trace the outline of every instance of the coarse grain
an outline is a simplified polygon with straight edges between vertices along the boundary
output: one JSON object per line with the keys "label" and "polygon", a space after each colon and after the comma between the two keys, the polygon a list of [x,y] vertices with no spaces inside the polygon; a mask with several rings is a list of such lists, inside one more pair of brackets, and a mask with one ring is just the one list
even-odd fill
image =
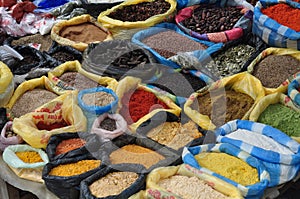
{"label": "coarse grain", "polygon": [[17,152],[15,153],[19,159],[26,163],[32,163],[43,162],[43,161],[39,153],[34,151],[20,151],[22,152]]}
{"label": "coarse grain", "polygon": [[56,150],[55,155],[63,154],[73,150],[81,147],[85,145],[86,143],[86,141],[80,138],[70,138],[72,139],[63,140],[56,146]]}
{"label": "coarse grain", "polygon": [[115,120],[108,117],[107,117],[102,121],[101,122],[99,127],[108,131],[113,131],[117,129],[116,121]]}
{"label": "coarse grain", "polygon": [[288,55],[268,55],[268,56],[261,60],[254,68],[254,70],[252,74],[256,77],[261,81],[263,86],[270,88],[276,88],[287,79],[292,75],[300,71],[300,61],[293,57]]}
{"label": "coarse grain", "polygon": [[21,96],[20,97],[13,106],[11,111],[14,117],[19,117],[26,114],[27,113],[32,112],[37,108],[43,105],[57,97],[58,95],[54,93],[44,89],[39,88],[35,88],[35,89],[28,91],[27,91]]}
{"label": "coarse grain", "polygon": [[25,45],[37,43],[37,44],[41,44],[40,48],[39,50],[43,52],[44,51],[49,51],[50,48],[53,42],[53,40],[51,38],[50,34],[44,35],[42,35],[38,33],[38,34],[31,35],[22,37],[12,41],[12,46],[16,46],[21,45],[19,46]]}
{"label": "coarse grain", "polygon": [[158,186],[159,186],[175,194],[180,196],[183,199],[224,199],[228,197],[225,195],[215,190],[210,186],[202,180],[194,176],[190,177],[181,175],[173,175],[173,176],[163,179],[158,182]]}
{"label": "coarse grain", "polygon": [[99,92],[89,93],[84,94],[82,98],[82,99],[86,105],[93,106],[105,106],[110,104],[115,100],[113,96],[109,93],[100,91]]}
{"label": "coarse grain", "polygon": [[98,198],[101,198],[110,196],[114,196],[118,195],[125,190],[131,186],[138,178],[138,174],[137,174],[133,172],[127,172],[123,171],[125,172],[114,172],[110,173],[96,181],[92,183],[89,187],[90,190],[92,194],[93,195]]}
{"label": "coarse grain", "polygon": [[234,181],[240,184],[245,186],[252,185],[259,182],[259,177],[257,169],[251,166],[247,163],[240,159],[231,155],[221,152],[220,153],[216,152],[204,152],[197,155],[195,155],[195,160],[196,159],[200,166],[208,169],[214,172]]}
{"label": "coarse grain", "polygon": [[152,150],[138,145],[132,144],[128,145],[126,145],[112,152],[109,157],[112,164],[130,163],[141,164],[145,166],[146,168],[150,168],[151,166],[156,164],[160,161],[164,159],[164,156]]}
{"label": "coarse grain", "polygon": [[63,63],[67,61],[72,61],[76,60],[75,56],[72,54],[68,52],[60,51],[56,52],[53,52],[55,53],[51,54],[52,57]]}
{"label": "coarse grain", "polygon": [[75,88],[76,89],[81,90],[96,87],[100,85],[96,82],[81,74],[77,72],[65,72],[58,78],[62,81],[66,83],[70,86]]}

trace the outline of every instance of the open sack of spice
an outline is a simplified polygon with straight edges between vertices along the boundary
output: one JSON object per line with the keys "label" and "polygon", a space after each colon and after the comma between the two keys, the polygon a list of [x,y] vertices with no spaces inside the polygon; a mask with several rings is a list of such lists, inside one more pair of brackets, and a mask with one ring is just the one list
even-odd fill
{"label": "open sack of spice", "polygon": [[252,32],[257,35],[266,43],[271,46],[277,47],[286,48],[300,49],[299,40],[300,38],[299,13],[300,4],[295,1],[285,1],[283,2],[279,0],[262,0],[257,3],[254,9],[253,26]]}
{"label": "open sack of spice", "polygon": [[59,22],[54,25],[51,31],[51,38],[55,41],[61,45],[70,46],[80,51],[84,51],[88,46],[89,43],[97,43],[108,40],[112,40],[112,36],[109,30],[105,28],[99,23],[94,18],[87,14],[74,17],[68,20],[63,20]]}
{"label": "open sack of spice", "polygon": [[243,198],[239,190],[234,186],[218,178],[206,173],[200,171],[194,168],[187,164],[182,164],[178,166],[163,167],[155,169],[148,174],[146,184],[146,198],[150,199],[177,198],[175,199],[184,198],[208,198],[213,199],[230,198],[234,199]]}
{"label": "open sack of spice", "polygon": [[115,6],[120,4],[125,1],[123,0],[87,0],[80,0],[81,4],[81,5],[89,14],[95,18],[97,18],[101,12],[105,11],[108,9],[110,9]]}
{"label": "open sack of spice", "polygon": [[299,75],[298,73],[294,79],[293,78],[290,84],[288,86],[288,95],[291,99],[295,105],[300,107],[300,72]]}
{"label": "open sack of spice", "polygon": [[212,175],[221,179],[233,185],[239,189],[243,197],[248,198],[261,198],[270,181],[270,176],[262,162],[255,157],[242,150],[238,148],[233,145],[226,143],[217,144],[201,145],[193,147],[185,147],[183,151],[182,158],[184,163],[196,168],[205,173]]}
{"label": "open sack of spice", "polygon": [[278,129],[286,134],[300,143],[300,134],[299,130],[300,126],[300,111],[299,107],[296,107],[292,101],[287,95],[280,93],[273,93],[262,98],[257,104],[252,111],[249,117],[249,120],[258,122],[266,124]]}
{"label": "open sack of spice", "polygon": [[120,81],[116,90],[116,93],[119,98],[117,113],[121,114],[124,118],[128,124],[128,128],[133,132],[135,132],[137,127],[142,123],[147,120],[151,117],[158,112],[162,111],[166,111],[174,114],[178,116],[181,112],[181,108],[176,105],[171,99],[142,84],[140,79],[128,76]]}
{"label": "open sack of spice", "polygon": [[13,74],[12,73],[8,66],[1,61],[0,62],[0,107],[2,107],[6,106],[13,94],[14,90]]}
{"label": "open sack of spice", "polygon": [[42,174],[43,167],[49,162],[47,155],[43,150],[34,148],[26,144],[22,144],[24,145],[13,145],[9,146],[4,150],[3,155],[3,159],[16,175],[22,178],[33,181],[43,183]]}
{"label": "open sack of spice", "polygon": [[2,150],[2,151],[7,147],[11,145],[14,145],[19,144],[23,142],[23,140],[19,135],[15,134],[12,130],[12,122],[10,121],[8,121],[4,126],[2,129],[0,137],[0,150]]}
{"label": "open sack of spice", "polygon": [[51,135],[63,133],[67,132],[71,132],[75,133],[81,131],[86,131],[87,121],[81,109],[77,104],[77,92],[75,91],[60,96],[34,110],[34,112],[27,113],[19,118],[15,118],[13,121],[13,131],[17,134],[21,136],[28,144],[36,148],[46,148],[48,142]]}
{"label": "open sack of spice", "polygon": [[293,77],[293,75],[300,72],[300,67],[299,69],[300,61],[300,51],[293,49],[281,48],[277,48],[271,47],[262,51],[250,64],[247,68],[247,71],[259,79],[264,87],[266,95],[267,94],[278,92],[285,93],[287,92],[288,85]]}
{"label": "open sack of spice", "polygon": [[224,124],[229,121],[236,119],[247,119],[255,105],[261,98],[265,96],[263,88],[259,80],[247,72],[243,72],[238,74],[223,78],[224,79],[219,80],[208,87],[206,87],[194,93],[189,97],[184,105],[184,111],[186,115],[190,118],[202,128],[206,130],[212,130],[219,126]]}
{"label": "open sack of spice", "polygon": [[132,42],[137,44],[150,51],[160,63],[173,68],[178,68],[182,67],[189,68],[194,65],[196,65],[203,60],[210,56],[214,52],[215,52],[221,48],[223,44],[200,40],[187,35],[182,31],[174,24],[170,23],[162,23],[149,28],[140,31],[134,34],[132,38]]}
{"label": "open sack of spice", "polygon": [[252,28],[253,6],[246,1],[232,0],[221,0],[215,1],[213,0],[209,1],[200,0],[196,1],[188,1],[188,6],[178,11],[178,13],[175,18],[176,23],[180,29],[191,36],[199,39],[214,42],[226,42],[237,39],[250,32]]}

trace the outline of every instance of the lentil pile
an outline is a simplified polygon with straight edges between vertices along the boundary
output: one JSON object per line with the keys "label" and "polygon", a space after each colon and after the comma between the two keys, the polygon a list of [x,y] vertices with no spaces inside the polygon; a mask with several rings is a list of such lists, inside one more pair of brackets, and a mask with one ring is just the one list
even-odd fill
{"label": "lentil pile", "polygon": [[107,117],[101,122],[99,127],[108,131],[113,131],[117,129],[116,122],[115,120],[108,117]]}
{"label": "lentil pile", "polygon": [[93,106],[104,106],[108,105],[114,101],[115,100],[113,96],[110,94],[106,92],[98,91],[100,92],[88,93],[83,95],[82,99],[86,105]]}
{"label": "lentil pile", "polygon": [[254,184],[259,182],[258,173],[257,169],[252,167],[247,163],[240,159],[236,157],[223,153],[210,152],[210,153],[205,152],[197,155],[195,157],[200,166],[206,168],[210,170],[242,185],[246,186]]}
{"label": "lentil pile", "polygon": [[81,147],[85,145],[86,143],[86,141],[80,138],[70,138],[72,139],[63,140],[56,146],[56,150],[55,155],[63,154],[73,150]]}
{"label": "lentil pile", "polygon": [[13,106],[11,111],[14,117],[21,117],[21,116],[33,111],[37,108],[50,101],[57,97],[58,95],[47,90],[38,88],[35,88],[35,89],[25,92],[16,102]]}
{"label": "lentil pile", "polygon": [[216,126],[220,126],[223,124],[235,119],[242,119],[243,117],[252,106],[254,104],[254,100],[249,96],[243,93],[237,92],[233,90],[226,90],[225,92],[221,90],[214,90],[202,96],[198,96],[199,112],[204,115],[208,115],[209,117]]}
{"label": "lentil pile", "polygon": [[32,163],[43,162],[42,158],[41,157],[38,152],[32,151],[23,151],[21,152],[17,152],[15,153],[19,159],[26,163]]}
{"label": "lentil pile", "polygon": [[80,90],[91,88],[99,86],[100,85],[96,82],[77,72],[66,72],[59,77],[60,80],[77,89]]}
{"label": "lentil pile", "polygon": [[89,171],[97,168],[100,166],[101,162],[100,160],[82,160],[74,163],[62,164],[55,167],[50,170],[49,175],[57,176],[61,176],[65,177],[79,175]]}
{"label": "lentil pile", "polygon": [[144,21],[153,16],[166,13],[170,8],[170,4],[164,0],[157,0],[149,2],[144,2],[132,5],[128,5],[118,9],[108,15],[108,17],[114,19],[122,21],[134,22],[139,21]]}
{"label": "lentil pile", "polygon": [[137,174],[133,172],[112,172],[92,183],[89,187],[90,190],[92,194],[93,195],[98,198],[101,198],[120,194],[123,191],[130,187],[138,178],[138,174]]}
{"label": "lentil pile", "polygon": [[196,177],[195,176],[191,177],[180,175],[175,175],[168,178],[160,180],[158,183],[159,186],[175,194],[180,196],[183,199],[200,199],[198,198],[205,199],[223,199],[227,198],[226,196],[219,192],[215,190],[203,181]]}
{"label": "lentil pile", "polygon": [[145,166],[146,168],[150,168],[151,166],[156,164],[160,161],[164,159],[164,156],[152,150],[138,145],[132,144],[128,145],[126,145],[112,152],[109,157],[112,164],[130,163],[141,164]]}
{"label": "lentil pile", "polygon": [[252,74],[260,80],[263,86],[270,88],[275,88],[277,87],[292,75],[299,71],[300,61],[288,55],[268,55],[256,65]]}
{"label": "lentil pile", "polygon": [[280,130],[290,136],[300,137],[298,136],[300,136],[299,128],[300,130],[300,112],[297,112],[281,104],[276,103],[278,104],[272,104],[267,107],[261,114],[258,119],[258,122],[260,122],[271,126]]}
{"label": "lentil pile", "polygon": [[168,58],[178,53],[179,52],[188,52],[198,50],[203,50],[207,48],[205,45],[190,39],[185,36],[178,33],[174,31],[169,30],[167,31],[163,31],[145,38],[145,39],[142,40],[143,43],[157,51],[160,55],[166,58]]}
{"label": "lentil pile", "polygon": [[38,50],[43,51],[47,51],[49,50],[51,46],[53,41],[52,40],[50,36],[50,34],[44,35],[38,34],[34,34],[36,35],[31,35],[22,37],[18,39],[12,41],[12,46],[25,45],[37,43],[37,44],[41,44],[40,49]]}

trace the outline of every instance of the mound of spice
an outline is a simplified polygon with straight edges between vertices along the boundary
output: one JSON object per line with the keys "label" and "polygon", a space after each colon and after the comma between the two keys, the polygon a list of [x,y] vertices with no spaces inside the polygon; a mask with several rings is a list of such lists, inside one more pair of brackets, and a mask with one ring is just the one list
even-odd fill
{"label": "mound of spice", "polygon": [[77,72],[65,72],[58,78],[62,81],[66,83],[70,86],[76,88],[74,89],[82,90],[99,86],[100,85],[96,82],[81,74]]}
{"label": "mound of spice", "polygon": [[11,45],[14,46],[20,46],[32,44],[40,44],[39,50],[43,52],[43,51],[47,51],[49,50],[51,46],[53,41],[52,40],[50,34],[44,35],[39,34],[35,34],[33,35],[25,36],[18,39],[12,41]]}
{"label": "mound of spice", "polygon": [[64,27],[60,32],[60,36],[68,39],[72,41],[77,42],[89,43],[103,41],[106,39],[107,35],[107,33],[105,32],[99,27],[92,23],[88,22],[86,23],[85,23],[69,26]]}
{"label": "mound of spice", "polygon": [[89,187],[90,190],[92,194],[93,195],[98,198],[103,198],[105,197],[118,195],[125,190],[131,186],[138,178],[138,174],[137,174],[133,172],[112,172],[92,183]]}
{"label": "mound of spice", "polygon": [[142,40],[143,43],[157,51],[160,55],[166,58],[168,58],[178,53],[179,52],[188,52],[198,50],[203,50],[207,48],[208,47],[204,45],[176,32],[171,30],[166,30],[168,31],[162,31],[153,35],[149,36]]}
{"label": "mound of spice", "polygon": [[164,0],[154,0],[154,1],[138,3],[139,4],[127,5],[122,7],[109,14],[108,17],[116,20],[132,22],[143,21],[153,16],[166,13],[170,8],[170,4]]}
{"label": "mound of spice", "polygon": [[249,165],[249,164],[238,158],[225,153],[221,153],[211,152],[209,153],[205,152],[197,155],[195,157],[200,166],[208,169],[214,172],[240,184],[246,186],[254,184],[259,182],[258,173],[257,169]]}
{"label": "mound of spice", "polygon": [[202,136],[202,135],[198,130],[197,126],[194,122],[190,121],[182,125],[181,123],[177,122],[166,122],[154,128],[147,133],[147,137],[148,137],[154,140],[163,145],[165,145],[176,150],[184,146],[193,140]]}
{"label": "mound of spice", "polygon": [[260,122],[271,126],[280,130],[290,136],[300,137],[300,130],[299,132],[300,126],[300,112],[298,112],[287,107],[281,104],[277,103],[278,104],[272,104],[267,107],[261,114],[258,119],[258,122]]}
{"label": "mound of spice", "polygon": [[72,61],[76,60],[76,57],[71,53],[63,51],[56,51],[58,52],[54,52],[54,53],[50,55],[54,58],[59,61],[63,63],[68,61]]}
{"label": "mound of spice", "polygon": [[100,166],[101,162],[100,160],[82,160],[74,163],[62,164],[55,167],[50,170],[49,175],[57,176],[61,176],[65,177],[79,175],[89,171],[97,168]]}
{"label": "mound of spice", "polygon": [[129,144],[131,145],[126,145],[112,152],[109,157],[112,164],[131,163],[144,165],[146,168],[150,168],[151,166],[156,164],[160,161],[164,159],[164,156],[150,149],[137,145],[133,144]]}
{"label": "mound of spice", "polygon": [[55,155],[63,154],[78,148],[83,147],[86,143],[86,141],[80,138],[70,138],[72,139],[63,140],[56,146],[56,150]]}
{"label": "mound of spice", "polygon": [[220,126],[229,121],[236,119],[242,119],[245,114],[249,111],[255,101],[249,96],[243,93],[237,92],[233,90],[227,90],[225,91],[221,89],[219,90],[214,90],[202,96],[198,96],[199,112],[204,115],[208,115],[215,126]]}
{"label": "mound of spice", "polygon": [[47,124],[49,123],[46,123],[42,121],[38,122],[36,125],[37,129],[41,130],[45,130],[50,131],[54,129],[61,128],[68,126],[69,124],[63,120],[58,122]]}
{"label": "mound of spice", "polygon": [[99,128],[105,129],[105,130],[109,131],[113,131],[117,129],[116,121],[115,120],[108,117],[107,117],[102,121],[101,122]]}
{"label": "mound of spice", "polygon": [[160,180],[158,183],[159,186],[179,196],[183,199],[199,198],[204,199],[224,199],[228,197],[219,192],[215,190],[210,186],[207,184],[202,180],[194,176],[190,177],[181,175],[175,175],[168,178]]}
{"label": "mound of spice", "polygon": [[37,108],[58,97],[58,95],[45,89],[35,88],[35,89],[28,91],[27,91],[21,96],[20,97],[13,106],[11,111],[14,117],[21,117],[21,116],[33,111]]}
{"label": "mound of spice", "polygon": [[113,96],[110,94],[106,92],[98,91],[100,92],[88,93],[84,94],[82,98],[82,99],[86,105],[93,106],[104,106],[108,105],[114,101],[115,100]]}
{"label": "mound of spice", "polygon": [[26,163],[32,163],[43,162],[42,158],[41,157],[38,152],[32,151],[23,151],[21,152],[17,152],[15,153],[19,159]]}
{"label": "mound of spice", "polygon": [[252,74],[260,80],[263,86],[270,88],[276,88],[287,79],[292,75],[300,71],[299,67],[300,65],[300,61],[293,57],[288,55],[268,55],[256,65]]}
{"label": "mound of spice", "polygon": [[134,93],[130,92],[125,93],[121,100],[122,106],[122,107],[119,112],[124,118],[127,122],[129,124],[136,122],[141,118],[153,110],[160,108],[167,109],[168,109],[168,107],[165,103],[160,100],[152,93],[141,89],[138,89],[133,92]]}
{"label": "mound of spice", "polygon": [[272,5],[266,8],[262,8],[261,11],[264,15],[266,15],[276,21],[280,24],[288,27],[298,32],[300,31],[300,26],[299,21],[300,15],[300,11],[298,8],[294,8],[284,3],[277,3],[279,4]]}

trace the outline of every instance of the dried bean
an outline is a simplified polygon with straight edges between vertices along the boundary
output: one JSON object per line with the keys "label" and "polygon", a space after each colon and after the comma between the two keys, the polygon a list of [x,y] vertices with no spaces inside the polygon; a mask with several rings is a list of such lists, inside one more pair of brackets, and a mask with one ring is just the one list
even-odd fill
{"label": "dried bean", "polygon": [[56,52],[51,55],[52,57],[63,63],[67,61],[74,61],[76,59],[74,55],[70,53],[66,52],[64,52],[58,51],[60,52]]}
{"label": "dried bean", "polygon": [[115,120],[108,117],[107,117],[101,122],[99,127],[108,131],[112,131],[116,130],[117,126],[116,127],[116,122]]}

